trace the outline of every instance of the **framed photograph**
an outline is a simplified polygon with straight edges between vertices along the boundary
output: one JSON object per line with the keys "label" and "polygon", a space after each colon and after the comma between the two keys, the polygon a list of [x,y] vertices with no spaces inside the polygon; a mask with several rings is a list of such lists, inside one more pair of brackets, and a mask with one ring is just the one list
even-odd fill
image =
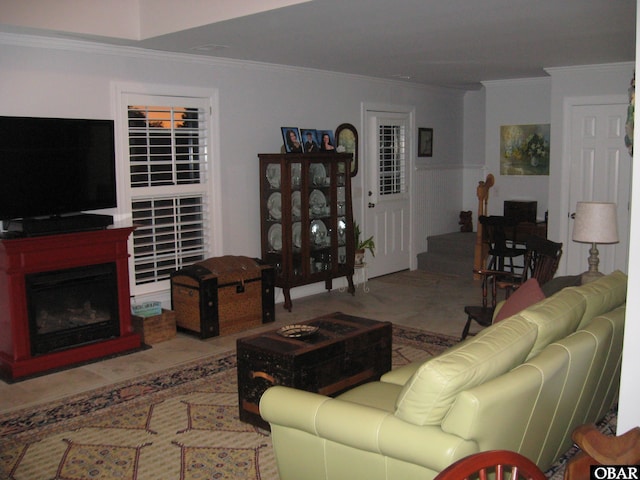
{"label": "framed photograph", "polygon": [[303,148],[301,140],[299,128],[297,127],[281,127],[282,136],[284,141],[285,149],[286,153],[303,153]]}
{"label": "framed photograph", "polygon": [[418,157],[433,157],[433,128],[419,128],[418,137]]}
{"label": "framed photograph", "polygon": [[353,125],[345,123],[338,126],[335,133],[336,147],[339,152],[353,153],[353,160],[351,164],[351,171],[350,173],[351,177],[356,176],[358,169],[358,136],[356,128]]}
{"label": "framed photograph", "polygon": [[319,142],[320,152],[335,152],[335,142],[334,135],[333,131],[329,130],[318,130],[317,135]]}
{"label": "framed photograph", "polygon": [[316,153],[320,151],[319,143],[317,130],[313,129],[301,129],[302,140],[303,144],[303,149],[304,153]]}

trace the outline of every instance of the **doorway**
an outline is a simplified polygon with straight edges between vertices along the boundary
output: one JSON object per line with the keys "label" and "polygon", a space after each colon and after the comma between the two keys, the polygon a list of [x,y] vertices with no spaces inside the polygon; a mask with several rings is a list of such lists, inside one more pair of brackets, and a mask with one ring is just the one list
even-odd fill
{"label": "doorway", "polygon": [[375,110],[365,110],[366,133],[365,137],[364,174],[364,223],[363,227],[365,239],[373,234],[376,245],[375,258],[369,258],[368,274],[371,278],[410,268],[411,250],[410,194],[413,146],[412,124],[413,111]]}
{"label": "doorway", "polygon": [[567,259],[567,272],[580,273],[587,270],[590,244],[573,242],[572,235],[574,221],[572,217],[578,201],[614,202],[617,206],[617,215],[619,243],[608,245],[598,245],[600,265],[599,271],[606,274],[616,270],[627,271],[628,261],[631,181],[631,159],[624,142],[627,101],[624,97],[602,98],[602,104],[595,101],[576,102],[570,106],[570,137],[571,169],[568,193],[569,214],[567,218],[568,225],[564,251]]}

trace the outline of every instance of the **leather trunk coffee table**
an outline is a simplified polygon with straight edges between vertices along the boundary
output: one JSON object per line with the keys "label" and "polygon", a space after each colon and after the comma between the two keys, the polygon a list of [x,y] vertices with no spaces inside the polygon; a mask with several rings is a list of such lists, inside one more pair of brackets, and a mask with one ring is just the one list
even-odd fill
{"label": "leather trunk coffee table", "polygon": [[297,324],[304,328],[317,327],[317,331],[305,337],[291,338],[283,336],[278,329],[237,339],[237,366],[240,420],[268,430],[270,425],[259,414],[259,401],[265,390],[274,385],[281,385],[326,395],[337,395],[357,385],[377,379],[391,369],[392,326],[390,322],[383,322],[336,312]]}

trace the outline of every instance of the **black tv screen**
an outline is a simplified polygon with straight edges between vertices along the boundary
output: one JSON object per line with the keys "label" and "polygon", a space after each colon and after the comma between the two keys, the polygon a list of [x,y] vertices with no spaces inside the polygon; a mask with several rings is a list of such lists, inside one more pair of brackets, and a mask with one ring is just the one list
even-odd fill
{"label": "black tv screen", "polygon": [[116,196],[114,128],[112,120],[20,117],[0,116],[0,220],[40,217],[47,217],[115,207],[117,203]]}

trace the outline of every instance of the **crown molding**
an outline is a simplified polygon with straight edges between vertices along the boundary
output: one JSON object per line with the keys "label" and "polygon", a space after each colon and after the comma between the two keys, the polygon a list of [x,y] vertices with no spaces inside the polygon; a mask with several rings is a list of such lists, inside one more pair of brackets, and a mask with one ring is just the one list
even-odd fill
{"label": "crown molding", "polygon": [[226,58],[205,56],[204,55],[169,52],[122,45],[114,45],[85,40],[0,32],[0,45],[6,45],[42,49],[49,49],[72,52],[109,55],[141,59],[178,62],[218,67],[247,68],[270,71],[287,72],[294,74],[308,73],[316,75],[320,74],[332,77],[357,79],[388,86],[400,86],[435,92],[457,95],[463,95],[465,90],[435,85],[428,85],[399,80],[389,79],[317,69]]}
{"label": "crown molding", "polygon": [[510,86],[537,85],[541,85],[548,84],[551,80],[551,76],[545,76],[541,77],[535,77],[515,79],[511,79],[495,80],[485,81],[481,82],[483,86],[488,87],[501,87]]}
{"label": "crown molding", "polygon": [[560,67],[553,67],[545,68],[545,71],[552,75],[556,73],[575,72],[579,72],[617,70],[621,68],[628,68],[635,69],[635,62],[630,61],[628,62],[620,62],[601,64],[584,65]]}

